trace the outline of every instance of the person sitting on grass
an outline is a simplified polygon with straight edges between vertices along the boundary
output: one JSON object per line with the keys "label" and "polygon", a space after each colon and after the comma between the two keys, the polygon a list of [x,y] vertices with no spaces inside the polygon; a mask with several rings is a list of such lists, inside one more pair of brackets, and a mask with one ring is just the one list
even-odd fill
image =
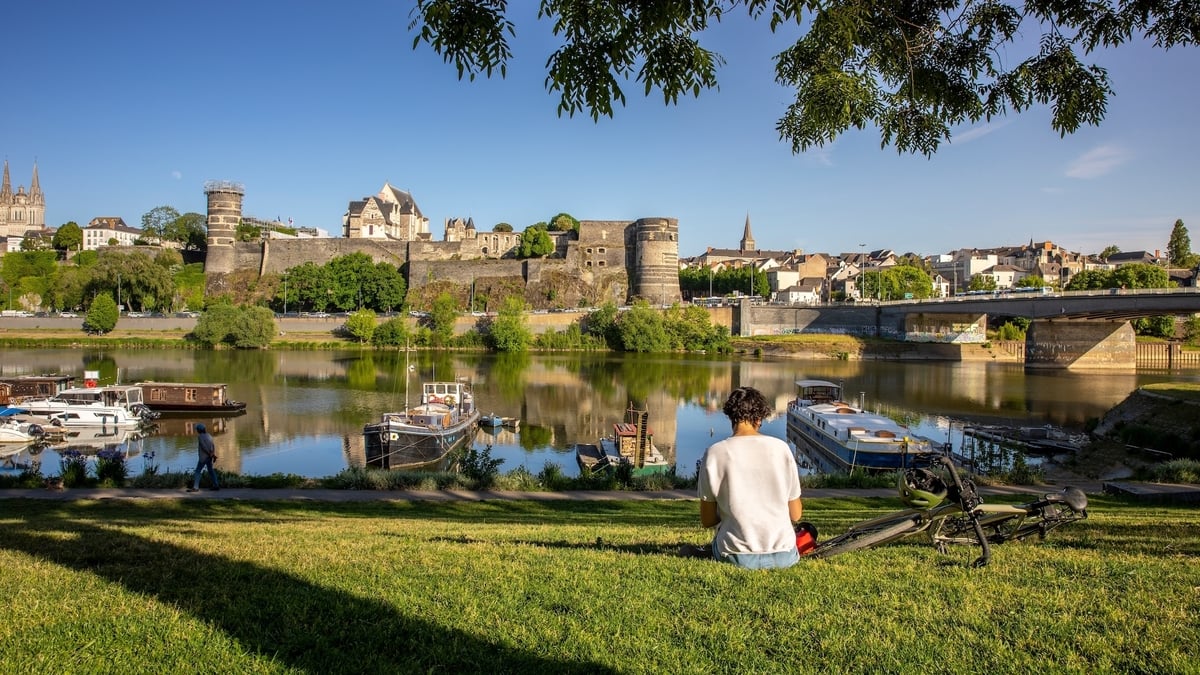
{"label": "person sitting on grass", "polygon": [[762,422],[774,412],[763,394],[752,387],[742,387],[732,392],[722,408],[732,427],[733,436],[709,446],[702,458],[698,473],[701,524],[707,528],[715,527],[711,555],[718,560],[749,569],[787,568],[799,560],[795,525],[802,517],[801,490],[796,462],[789,447],[783,440],[759,433]]}

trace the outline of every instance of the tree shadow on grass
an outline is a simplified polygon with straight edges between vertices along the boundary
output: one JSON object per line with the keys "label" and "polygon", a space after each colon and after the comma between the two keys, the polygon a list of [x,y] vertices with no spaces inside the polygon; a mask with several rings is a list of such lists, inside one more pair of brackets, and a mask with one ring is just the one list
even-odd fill
{"label": "tree shadow on grass", "polygon": [[319,673],[348,672],[514,672],[605,673],[614,671],[600,664],[550,660],[409,615],[386,603],[315,585],[295,576],[255,564],[234,560],[128,534],[124,531],[70,519],[59,512],[9,524],[0,531],[0,546],[76,571],[85,572],[177,608],[214,627],[259,656],[297,670]]}

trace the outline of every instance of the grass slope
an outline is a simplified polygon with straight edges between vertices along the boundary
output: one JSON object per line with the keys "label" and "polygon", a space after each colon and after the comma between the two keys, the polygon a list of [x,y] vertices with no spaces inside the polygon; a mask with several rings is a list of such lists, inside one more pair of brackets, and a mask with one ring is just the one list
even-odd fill
{"label": "grass slope", "polygon": [[[553,673],[678,672],[1194,672],[1200,660],[1200,528],[1193,510],[1096,499],[1090,520],[1053,532],[1045,542],[999,545],[988,569],[967,568],[976,551],[956,550],[942,556],[927,545],[897,544],[774,572],[747,572],[709,561],[674,557],[679,543],[704,541],[693,502],[586,502],[324,503],[212,501],[0,502],[0,594],[6,599],[0,629],[0,672],[548,672]],[[897,506],[896,500],[810,500],[805,510],[825,534]]]}

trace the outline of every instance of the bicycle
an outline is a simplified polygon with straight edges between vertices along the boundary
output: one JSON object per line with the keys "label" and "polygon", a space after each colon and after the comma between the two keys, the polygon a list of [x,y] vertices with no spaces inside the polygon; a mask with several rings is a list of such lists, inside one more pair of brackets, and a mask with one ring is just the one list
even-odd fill
{"label": "bicycle", "polygon": [[900,475],[898,486],[901,498],[910,508],[854,524],[844,533],[818,545],[810,555],[819,559],[877,546],[924,533],[943,555],[951,544],[979,545],[981,553],[971,566],[984,567],[991,558],[991,545],[1027,538],[1036,534],[1042,539],[1052,529],[1087,517],[1087,496],[1080,490],[1071,486],[1057,493],[1049,493],[1029,503],[1016,505],[984,504],[972,479],[960,477],[951,459],[945,456],[938,456],[931,461],[943,466],[951,479],[949,485],[935,473],[924,468],[909,469]]}

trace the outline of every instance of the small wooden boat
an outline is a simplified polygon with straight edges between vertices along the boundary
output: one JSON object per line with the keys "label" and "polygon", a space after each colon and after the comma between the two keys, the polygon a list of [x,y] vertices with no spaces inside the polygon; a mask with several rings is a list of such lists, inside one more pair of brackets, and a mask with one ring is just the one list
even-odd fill
{"label": "small wooden boat", "polygon": [[632,408],[628,410],[630,421],[614,423],[614,434],[601,438],[597,444],[579,444],[575,446],[577,461],[581,467],[592,472],[613,470],[622,465],[630,465],[634,476],[667,472],[670,468],[670,464],[653,443],[653,434],[648,424],[648,413]]}
{"label": "small wooden boat", "polygon": [[143,403],[152,410],[164,414],[238,415],[245,413],[246,406],[244,402],[230,400],[227,396],[227,385],[222,383],[188,383],[142,382],[137,384],[142,390]]}
{"label": "small wooden boat", "polygon": [[504,427],[514,429],[518,429],[520,422],[519,418],[511,417],[505,417],[492,414],[482,416],[479,423],[482,427],[497,428]]}

